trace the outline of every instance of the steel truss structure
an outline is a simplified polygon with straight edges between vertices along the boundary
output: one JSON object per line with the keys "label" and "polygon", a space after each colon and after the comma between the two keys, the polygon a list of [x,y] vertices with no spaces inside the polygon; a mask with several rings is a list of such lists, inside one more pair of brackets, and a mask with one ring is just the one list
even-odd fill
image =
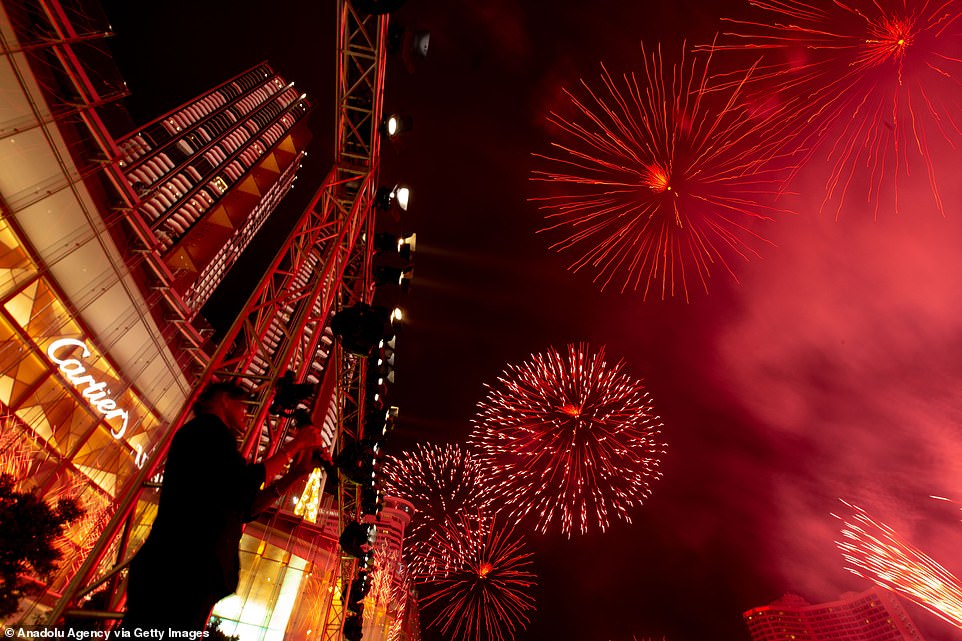
{"label": "steel truss structure", "polygon": [[[250,430],[242,442],[242,453],[252,461],[273,454],[297,430],[291,419],[270,413],[276,381],[286,375],[295,382],[315,383],[319,392],[306,409],[316,425],[323,425],[333,450],[340,442],[361,439],[364,425],[365,359],[342,352],[329,329],[330,318],[339,310],[359,303],[370,303],[373,297],[372,260],[374,229],[374,197],[377,186],[388,16],[363,14],[348,0],[338,0],[338,13],[336,145],[334,165],[241,312],[205,367],[179,415],[141,469],[132,486],[136,489],[122,498],[97,542],[47,618],[52,625],[75,613],[81,599],[109,582],[112,589],[122,587],[121,574],[134,551],[127,546],[141,493],[161,471],[171,439],[186,420],[199,393],[210,381],[232,379],[251,389]],[[338,532],[347,521],[360,519],[359,487],[345,479],[338,484]],[[331,599],[324,636],[327,641],[341,639],[344,618],[343,599]],[[355,558],[341,554],[336,585],[349,585],[356,568]],[[118,189],[130,189],[119,180]],[[121,598],[110,599],[115,606]]]}

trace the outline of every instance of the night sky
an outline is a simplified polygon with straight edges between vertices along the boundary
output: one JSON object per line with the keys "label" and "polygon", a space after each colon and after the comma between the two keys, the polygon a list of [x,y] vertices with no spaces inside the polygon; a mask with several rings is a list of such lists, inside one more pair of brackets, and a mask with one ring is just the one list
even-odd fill
{"label": "night sky", "polygon": [[[794,591],[812,602],[829,601],[870,584],[846,572],[834,543],[839,497],[858,503],[956,574],[962,574],[960,512],[928,495],[962,499],[962,252],[962,203],[957,152],[936,155],[945,217],[932,207],[926,186],[902,185],[902,211],[896,214],[885,200],[878,213],[853,197],[838,216],[819,209],[825,192],[825,162],[816,156],[792,183],[791,214],[767,226],[763,258],[734,264],[739,282],[716,270],[707,294],[693,287],[690,303],[597,289],[588,273],[567,272],[568,259],[549,251],[529,176],[551,133],[545,116],[581,78],[597,82],[602,61],[614,74],[641,69],[640,44],[707,43],[722,26],[718,19],[745,13],[742,2],[635,3],[614,0],[550,2],[409,0],[395,18],[406,26],[431,30],[430,54],[410,73],[391,59],[384,109],[413,115],[414,131],[382,151],[381,182],[405,182],[413,188],[413,203],[402,224],[417,235],[415,274],[398,340],[396,392],[391,400],[401,412],[389,449],[399,452],[423,441],[464,443],[477,403],[507,364],[576,340],[605,346],[610,357],[626,359],[628,372],[644,381],[663,424],[668,450],[651,500],[604,534],[528,536],[539,580],[537,612],[519,639],[605,641],[666,637],[669,641],[748,640],[740,612]],[[308,197],[308,184],[329,169],[334,126],[334,6],[281,1],[248,12],[228,3],[167,2],[149,7],[111,1],[106,4],[115,32],[116,57],[133,94],[128,103],[137,121],[144,121],[266,58],[315,101],[315,145],[292,199]],[[959,631],[909,603],[907,608],[928,641],[959,639]]]}

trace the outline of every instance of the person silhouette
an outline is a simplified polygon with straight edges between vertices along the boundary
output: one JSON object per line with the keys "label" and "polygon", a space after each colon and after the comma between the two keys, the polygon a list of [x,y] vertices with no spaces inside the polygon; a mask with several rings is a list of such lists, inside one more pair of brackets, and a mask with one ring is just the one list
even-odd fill
{"label": "person silhouette", "polygon": [[[236,435],[246,430],[248,391],[232,382],[214,382],[202,391],[193,408],[194,415],[173,437],[165,466],[156,519],[146,541],[130,563],[127,590],[127,610],[120,626],[125,629],[202,631],[216,602],[236,591],[239,580],[239,545],[244,525],[313,468],[312,455],[319,451],[327,461],[331,456],[323,447],[320,430],[312,426],[302,427],[291,442],[260,463],[250,464],[238,450]],[[288,473],[277,479],[287,465],[293,462]]]}

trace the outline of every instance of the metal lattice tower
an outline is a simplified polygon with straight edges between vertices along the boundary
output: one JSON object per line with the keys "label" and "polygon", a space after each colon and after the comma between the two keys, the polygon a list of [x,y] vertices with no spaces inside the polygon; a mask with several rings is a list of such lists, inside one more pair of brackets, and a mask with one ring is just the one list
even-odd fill
{"label": "metal lattice tower", "polygon": [[[373,203],[377,180],[388,17],[360,13],[349,0],[338,0],[336,148],[334,165],[200,376],[179,415],[135,479],[134,490],[119,500],[112,518],[47,619],[52,623],[61,620],[83,597],[109,581],[116,581],[134,551],[127,549],[131,531],[138,526],[138,502],[144,489],[162,468],[171,439],[186,420],[198,393],[212,380],[232,378],[251,389],[250,430],[242,442],[242,452],[252,461],[273,454],[290,436],[291,420],[268,413],[276,381],[290,371],[294,382],[315,382],[320,390],[309,409],[316,425],[325,427],[332,450],[340,441],[360,439],[364,420],[364,359],[344,353],[331,337],[329,322],[335,311],[360,303],[370,303],[374,293],[371,272],[373,247],[366,241],[374,236]],[[339,531],[347,521],[360,518],[358,485],[342,481],[338,486]],[[341,638],[344,613],[337,599],[331,599],[324,638],[334,640]],[[351,582],[357,562],[351,556],[341,555],[338,584]]]}

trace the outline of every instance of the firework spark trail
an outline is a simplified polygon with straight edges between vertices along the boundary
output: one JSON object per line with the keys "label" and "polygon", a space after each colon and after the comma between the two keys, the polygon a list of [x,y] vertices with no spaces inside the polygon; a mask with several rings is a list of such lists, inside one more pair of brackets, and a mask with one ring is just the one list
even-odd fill
{"label": "firework spark trail", "polygon": [[437,565],[445,561],[434,556],[439,548],[428,546],[446,520],[464,513],[472,514],[482,510],[492,501],[491,487],[479,460],[456,445],[418,444],[413,452],[405,452],[399,457],[386,457],[382,467],[385,477],[385,492],[411,502],[416,510],[405,536],[404,555],[408,563],[411,575],[417,578],[431,577]]}
{"label": "firework spark trail", "polygon": [[901,538],[891,527],[875,520],[862,509],[843,500],[852,513],[849,517],[833,515],[844,523],[841,532],[842,539],[836,543],[848,565],[846,570],[902,594],[944,620],[962,629],[962,583],[946,569],[926,554]]}
{"label": "firework spark trail", "polygon": [[742,87],[727,81],[724,89],[712,90],[708,74],[710,55],[701,64],[694,58],[666,67],[660,47],[649,56],[643,46],[644,75],[626,74],[619,83],[602,64],[601,91],[581,82],[586,98],[566,90],[574,118],[551,112],[548,119],[560,132],[550,154],[534,154],[546,168],[534,170],[531,179],[542,184],[545,195],[531,198],[545,214],[547,234],[567,233],[550,247],[579,256],[570,266],[573,272],[590,266],[602,290],[619,281],[621,291],[642,289],[645,298],[659,289],[661,297],[683,295],[688,300],[690,283],[698,281],[707,292],[712,269],[719,266],[735,277],[730,261],[759,255],[756,246],[768,242],[753,228],[786,211],[772,205],[791,169],[779,154],[778,140],[784,123],[775,113],[753,114],[741,104]]}
{"label": "firework spark trail", "polygon": [[962,506],[959,502],[949,498],[934,495],[930,495],[930,498],[940,501],[949,503],[951,504],[960,510],[962,510]]}
{"label": "firework spark trail", "polygon": [[664,452],[664,444],[659,441],[661,424],[641,383],[623,373],[624,361],[607,364],[603,347],[593,354],[587,344],[570,344],[564,354],[552,348],[520,365],[509,365],[495,386],[489,386],[486,398],[480,402],[468,443],[487,468],[509,515],[519,517],[530,515],[537,517],[536,529],[543,533],[556,526],[570,536],[575,530],[583,534],[594,528],[606,529],[614,517],[630,523],[629,508],[640,505],[651,493],[651,483],[659,477],[659,458]]}
{"label": "firework spark trail", "polygon": [[400,558],[400,550],[384,537],[379,537],[374,548],[374,568],[370,576],[370,588],[367,598],[369,603],[380,604],[391,604],[395,584],[403,579],[403,565]]}
{"label": "firework spark trail", "polygon": [[705,48],[715,51],[740,51],[764,56],[751,80],[767,92],[776,93],[799,124],[797,135],[786,138],[791,144],[808,148],[809,159],[820,150],[831,166],[822,208],[834,199],[838,218],[849,192],[858,185],[864,187],[866,203],[874,203],[877,217],[883,192],[890,184],[896,213],[900,211],[899,186],[916,171],[925,176],[935,209],[945,215],[931,140],[942,139],[953,149],[952,158],[962,138],[962,85],[959,80],[962,73],[962,0],[907,0],[885,4],[872,0],[781,0],[777,2],[750,0],[750,4],[765,13],[766,21],[731,20],[738,31],[724,34],[722,43]]}
{"label": "firework spark trail", "polygon": [[497,641],[514,638],[516,632],[524,629],[535,606],[535,602],[529,591],[536,585],[536,576],[530,571],[532,554],[526,551],[523,542],[509,526],[502,526],[491,518],[469,518],[462,515],[456,520],[447,520],[442,527],[444,535],[434,539],[435,556],[449,559],[438,578],[424,586],[425,593],[420,602],[425,609],[435,613],[428,625],[439,630],[447,638],[475,641],[482,639]]}
{"label": "firework spark trail", "polygon": [[390,597],[388,613],[391,618],[391,622],[386,641],[397,641],[401,639],[404,628],[409,616],[411,603],[417,601],[411,597],[412,586],[410,577],[405,568],[402,567],[398,574],[398,579],[393,582]]}

